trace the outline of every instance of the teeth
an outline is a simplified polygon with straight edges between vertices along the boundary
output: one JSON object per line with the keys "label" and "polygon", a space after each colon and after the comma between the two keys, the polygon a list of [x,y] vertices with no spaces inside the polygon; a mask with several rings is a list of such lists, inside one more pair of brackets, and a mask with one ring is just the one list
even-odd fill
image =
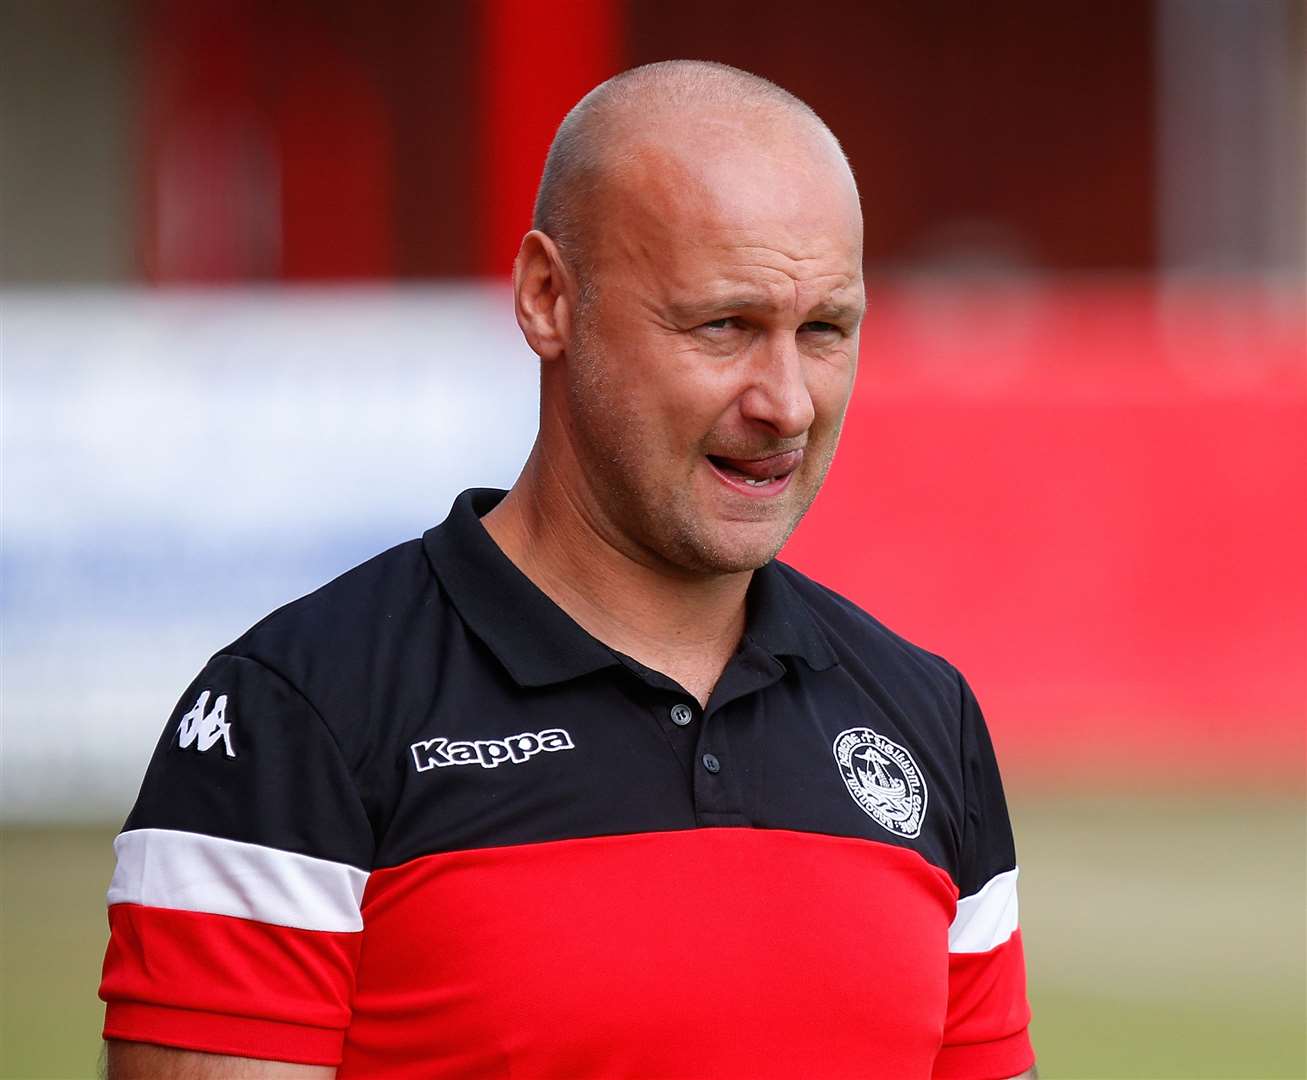
{"label": "teeth", "polygon": [[761,486],[770,483],[776,479],[775,477],[769,477],[758,479],[752,479],[745,477],[743,479],[744,483],[750,486]]}

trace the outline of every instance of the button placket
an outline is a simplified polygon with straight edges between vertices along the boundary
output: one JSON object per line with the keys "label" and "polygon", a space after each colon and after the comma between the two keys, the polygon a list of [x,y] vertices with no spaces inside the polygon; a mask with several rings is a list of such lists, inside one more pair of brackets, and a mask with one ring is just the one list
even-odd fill
{"label": "button placket", "polygon": [[743,812],[739,777],[732,763],[730,742],[724,727],[730,721],[722,709],[704,710],[694,730],[698,733],[693,758],[693,787],[696,819],[700,826],[747,826],[751,824]]}

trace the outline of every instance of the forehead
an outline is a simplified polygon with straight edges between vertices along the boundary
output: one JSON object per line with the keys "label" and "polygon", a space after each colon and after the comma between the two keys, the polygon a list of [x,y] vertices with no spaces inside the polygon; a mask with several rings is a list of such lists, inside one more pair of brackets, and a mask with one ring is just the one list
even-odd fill
{"label": "forehead", "polygon": [[856,187],[837,147],[826,133],[793,122],[771,125],[711,117],[690,117],[673,129],[653,124],[628,144],[596,208],[603,216],[598,254],[606,272],[651,272],[666,289],[703,287],[708,279],[721,278],[724,285],[739,277],[784,285],[785,278],[831,288],[860,286],[862,222]]}

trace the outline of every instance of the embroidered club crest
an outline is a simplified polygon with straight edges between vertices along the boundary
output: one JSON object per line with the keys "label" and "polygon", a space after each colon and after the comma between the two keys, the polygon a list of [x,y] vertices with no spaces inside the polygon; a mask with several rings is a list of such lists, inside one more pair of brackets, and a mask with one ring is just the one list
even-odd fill
{"label": "embroidered club crest", "polygon": [[853,799],[864,812],[885,829],[900,837],[913,838],[920,834],[927,803],[927,792],[920,770],[908,750],[867,727],[843,730],[834,740],[833,749],[840,772]]}

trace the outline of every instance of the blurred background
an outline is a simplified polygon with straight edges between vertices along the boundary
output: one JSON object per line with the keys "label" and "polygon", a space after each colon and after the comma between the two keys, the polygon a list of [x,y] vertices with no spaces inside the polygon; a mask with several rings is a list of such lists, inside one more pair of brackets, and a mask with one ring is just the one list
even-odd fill
{"label": "blurred background", "polygon": [[808,100],[842,138],[863,190],[870,303],[857,390],[831,480],[785,556],[964,670],[982,699],[1004,765],[1018,838],[1036,1043],[1045,1077],[1303,1077],[1306,1073],[1307,387],[1307,8],[1301,0],[922,0],[556,0],[389,0],[0,0],[0,346],[3,350],[2,727],[0,1076],[93,1076],[111,846],[173,701],[207,657],[271,609],[441,520],[462,487],[511,484],[533,438],[537,398],[534,359],[518,336],[505,283],[553,128],[582,92],[625,66],[677,56],[723,60],[769,77]]}

